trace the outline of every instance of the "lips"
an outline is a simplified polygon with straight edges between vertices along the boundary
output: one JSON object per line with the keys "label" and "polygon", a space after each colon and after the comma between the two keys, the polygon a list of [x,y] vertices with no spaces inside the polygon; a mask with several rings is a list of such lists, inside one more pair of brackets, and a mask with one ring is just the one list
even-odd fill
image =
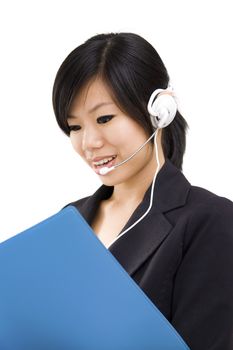
{"label": "lips", "polygon": [[107,158],[114,157],[117,155],[105,155],[107,156],[97,157],[93,159],[92,158],[92,162],[96,162]]}
{"label": "lips", "polygon": [[[94,164],[92,165],[93,169],[96,173],[100,175],[99,170],[104,167],[108,167],[109,168],[113,166],[114,164],[115,166],[116,158],[118,157],[115,158],[109,162],[101,165],[94,165]],[[105,157],[101,159],[107,158],[108,157]],[[101,160],[100,158],[99,160]],[[98,161],[97,159],[96,161]]]}

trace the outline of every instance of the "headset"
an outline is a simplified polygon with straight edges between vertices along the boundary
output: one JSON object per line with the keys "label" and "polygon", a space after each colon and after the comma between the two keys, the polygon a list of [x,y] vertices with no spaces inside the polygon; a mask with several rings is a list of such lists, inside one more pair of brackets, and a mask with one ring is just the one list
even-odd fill
{"label": "headset", "polygon": [[172,122],[175,117],[177,110],[177,103],[176,98],[174,94],[173,90],[170,86],[166,89],[156,89],[152,94],[149,100],[147,108],[150,115],[151,120],[152,124],[156,129],[159,128],[163,128],[167,126]]}
{"label": "headset", "polygon": [[109,168],[108,167],[104,167],[99,170],[99,175],[105,175],[127,162],[132,158],[154,137],[155,153],[156,154],[157,168],[153,179],[151,191],[150,204],[146,212],[134,223],[128,228],[115,238],[111,243],[108,248],[118,239],[132,228],[144,218],[148,213],[152,207],[154,190],[154,186],[157,175],[160,169],[160,164],[158,154],[157,135],[159,129],[167,127],[174,119],[176,115],[178,107],[177,103],[177,99],[174,93],[172,86],[171,87],[170,83],[166,89],[156,89],[151,95],[147,107],[149,114],[151,122],[155,131],[146,142],[145,142],[129,157],[125,160]]}

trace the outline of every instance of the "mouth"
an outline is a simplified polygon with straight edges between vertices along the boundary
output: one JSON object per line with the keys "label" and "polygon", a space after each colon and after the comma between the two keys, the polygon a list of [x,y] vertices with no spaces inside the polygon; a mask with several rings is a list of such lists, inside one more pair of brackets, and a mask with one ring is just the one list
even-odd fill
{"label": "mouth", "polygon": [[92,164],[92,167],[95,172],[100,175],[99,172],[100,169],[104,167],[108,167],[109,168],[115,165],[117,156],[113,156],[115,157],[111,160],[103,164],[99,165]]}

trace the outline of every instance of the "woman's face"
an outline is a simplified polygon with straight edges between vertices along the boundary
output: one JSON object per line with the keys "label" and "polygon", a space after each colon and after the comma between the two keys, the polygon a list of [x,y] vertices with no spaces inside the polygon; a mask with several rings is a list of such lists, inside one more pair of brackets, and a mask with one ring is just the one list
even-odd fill
{"label": "woman's face", "polygon": [[[75,98],[71,106],[69,113],[68,122],[70,129],[70,136],[71,142],[75,150],[84,160],[100,177],[102,182],[109,186],[113,186],[117,184],[131,180],[136,176],[140,178],[140,172],[144,172],[150,162],[155,162],[152,145],[148,142],[132,159],[105,175],[99,175],[99,169],[104,166],[111,166],[123,161],[134,153],[148,138],[148,136],[143,128],[131,118],[122,112],[114,102],[106,85],[99,79],[95,79],[88,84]],[[110,161],[108,165],[98,165],[94,163],[103,158],[110,158],[114,155],[115,159]]]}

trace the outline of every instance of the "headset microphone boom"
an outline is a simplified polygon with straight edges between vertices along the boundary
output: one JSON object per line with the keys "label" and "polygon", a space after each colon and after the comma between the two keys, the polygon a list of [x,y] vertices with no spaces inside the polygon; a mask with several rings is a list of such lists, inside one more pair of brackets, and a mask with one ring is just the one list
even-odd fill
{"label": "headset microphone boom", "polygon": [[[105,175],[120,166],[127,162],[135,156],[151,139],[155,136],[157,129],[163,128],[170,124],[174,118],[176,114],[177,108],[177,104],[174,97],[173,92],[171,88],[165,89],[157,89],[152,93],[148,103],[147,109],[148,109],[153,127],[155,127],[156,131],[152,134],[148,140],[143,143],[132,155],[125,160],[111,167],[104,167],[99,170],[99,175]],[[156,142],[156,136],[155,139]]]}

